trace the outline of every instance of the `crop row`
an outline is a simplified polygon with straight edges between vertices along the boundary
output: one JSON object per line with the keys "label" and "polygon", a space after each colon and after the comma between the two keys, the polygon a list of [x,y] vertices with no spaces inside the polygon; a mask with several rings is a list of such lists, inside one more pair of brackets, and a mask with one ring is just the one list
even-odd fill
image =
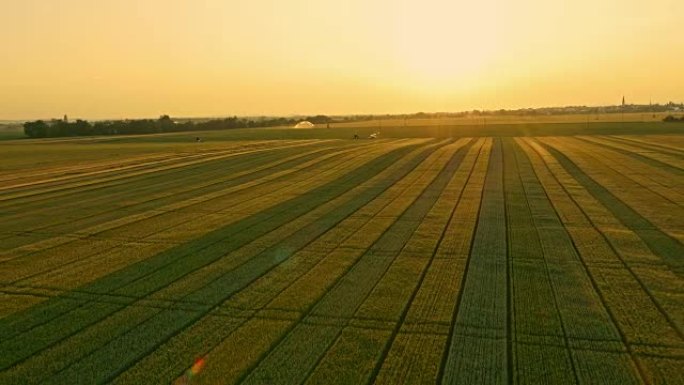
{"label": "crop row", "polygon": [[[197,177],[174,188],[176,198],[141,182],[142,196],[120,195],[125,209],[87,210],[96,197],[86,201],[83,212],[64,219],[81,221],[62,236],[53,222],[3,262],[6,285],[0,291],[0,383],[173,383],[200,356],[207,364],[197,383],[459,383],[482,382],[607,383],[675,383],[684,379],[684,286],[679,256],[683,247],[652,214],[672,203],[669,222],[677,223],[677,176],[666,182],[667,173],[619,150],[639,147],[616,139],[518,138],[502,139],[365,142],[363,149],[345,144],[251,155],[256,163],[234,159],[240,166],[210,182]],[[216,163],[195,171],[220,176]],[[641,207],[655,196],[657,209]],[[31,218],[50,213],[36,206]],[[292,163],[280,166],[276,160],[284,157]]]}
{"label": "crop row", "polygon": [[[356,338],[355,328],[345,327],[345,323],[324,326],[312,324],[316,319],[329,317],[345,319],[357,314],[364,305],[373,303],[378,296],[383,296],[384,291],[376,291],[397,259],[402,249],[422,220],[429,211],[446,185],[465,154],[465,148],[454,153],[430,183],[383,235],[353,265],[336,283],[304,316],[303,320],[294,327],[245,378],[245,383],[271,381],[278,383],[297,383],[305,379],[309,372],[316,369],[318,364],[325,366],[328,360],[334,361],[336,357],[326,354],[326,351],[335,352],[342,346],[353,345]],[[373,349],[359,353],[364,356],[373,358],[368,362],[359,361],[357,365],[363,365],[368,369],[357,374],[368,376],[375,360],[381,352],[382,345],[375,344]],[[302,346],[306,350],[294,356],[298,359],[290,359]],[[343,339],[342,331],[348,331],[349,339]],[[386,302],[391,303],[393,298],[388,298]],[[402,290],[398,295],[401,302]]]}
{"label": "crop row", "polygon": [[[396,326],[396,333],[386,354],[382,359],[374,382],[379,384],[424,383],[436,383],[445,350],[448,332],[465,265],[465,261],[476,222],[480,199],[491,148],[491,140],[487,139],[478,147],[473,148],[438,201],[433,207],[433,211],[443,212],[448,215],[440,219],[442,227],[437,234],[444,232],[435,249],[429,251],[435,255],[424,274],[423,278],[401,320]],[[421,233],[417,230],[415,236]]]}
{"label": "crop row", "polygon": [[[329,201],[323,206],[325,210],[314,209],[294,220],[278,228],[262,237],[256,242],[238,250],[229,257],[222,259],[204,269],[199,270],[194,274],[157,294],[164,296],[172,296],[186,292],[210,282],[213,277],[231,269],[242,261],[253,261],[253,257],[264,254],[261,258],[267,259],[269,263],[274,259],[279,260],[287,259],[292,253],[314,240],[352,213],[351,208],[361,205],[367,198],[368,190],[355,197]],[[197,300],[203,300],[199,295]],[[216,291],[217,295],[222,291]]]}
{"label": "crop row", "polygon": [[668,171],[665,167],[651,164],[635,157],[633,152],[616,150],[605,145],[592,142],[587,139],[581,138],[586,141],[580,145],[582,155],[590,159],[599,161],[605,164],[610,169],[624,176],[630,180],[636,185],[649,190],[675,205],[679,206],[684,204],[684,195],[676,185],[681,183],[677,179],[681,179],[681,175],[677,178],[677,173]]}
{"label": "crop row", "polygon": [[[483,140],[479,140],[476,145],[470,147],[464,158],[458,162],[458,168],[449,166],[440,174],[445,180],[441,182],[436,180],[430,188],[420,196],[424,199],[434,199],[434,194],[438,193],[426,214],[421,214],[420,223],[405,243],[402,249],[368,296],[354,314],[354,319],[370,321],[383,331],[376,332],[376,347],[366,350],[377,352],[362,361],[357,360],[356,364],[364,369],[358,369],[357,374],[367,374],[369,381],[375,382],[407,317],[413,303],[425,281],[428,270],[432,267],[438,246],[444,235],[453,212],[483,144]],[[332,370],[338,358],[336,352],[339,346],[345,346],[363,338],[364,334],[357,326],[364,323],[350,323],[314,370],[308,383],[319,381],[315,379],[337,377],[337,372]],[[401,217],[408,219],[413,218],[406,211]],[[388,325],[391,331],[389,335],[384,325]],[[442,184],[434,186],[435,182]]]}
{"label": "crop row", "polygon": [[69,185],[73,180],[81,181],[88,179],[96,180],[103,175],[107,178],[113,175],[124,175],[128,172],[136,172],[140,170],[149,169],[161,166],[165,167],[169,164],[183,164],[189,159],[197,158],[201,159],[216,155],[232,153],[284,145],[289,144],[285,142],[279,143],[275,142],[271,143],[254,141],[252,142],[237,142],[226,144],[218,151],[211,151],[199,153],[180,153],[172,152],[156,153],[126,157],[122,159],[89,162],[89,163],[80,162],[73,164],[44,168],[40,168],[35,166],[31,168],[31,173],[27,173],[22,170],[5,172],[0,176],[1,190],[14,190],[21,189],[24,193],[29,189],[36,186],[40,188]]}
{"label": "crop row", "polygon": [[444,364],[441,381],[446,384],[481,382],[505,382],[510,375],[508,367],[509,355],[508,341],[509,337],[507,314],[508,310],[509,294],[505,205],[503,186],[503,162],[501,141],[497,138],[493,145],[484,186],[479,216],[464,276],[463,286],[460,291],[449,337],[447,343],[447,354]]}
{"label": "crop row", "polygon": [[[659,305],[632,266],[638,263],[624,259],[609,240],[610,235],[603,232],[607,227],[601,224],[613,216],[582,187],[579,187],[577,182],[545,148],[530,139],[521,143],[559,216],[570,235],[595,288],[614,323],[618,328],[632,359],[636,359],[633,347],[639,344],[664,345],[669,346],[681,344],[681,337]],[[572,342],[576,345],[574,353],[577,358],[581,352],[582,360],[577,359],[579,378],[586,378],[587,374],[583,373],[581,367],[612,369],[615,373],[604,374],[598,377],[613,376],[620,382],[620,374],[631,373],[631,382],[640,377],[648,381],[642,361],[636,361],[638,370],[615,369],[614,365],[619,362],[627,365],[627,359],[619,359],[620,349],[612,348],[600,340],[593,342],[589,339]],[[613,360],[613,365],[597,365],[594,359],[600,356],[593,350],[606,351],[605,361]]]}
{"label": "crop row", "polygon": [[[133,205],[128,207],[109,209],[103,213],[106,215],[97,214],[74,221],[81,222],[76,228],[81,236],[92,236],[107,230],[115,229],[124,225],[148,218],[158,216],[167,211],[178,211],[196,204],[203,203],[240,191],[257,186],[271,180],[275,180],[299,169],[309,167],[316,162],[317,157],[312,157],[310,161],[304,158],[297,163],[289,163],[302,155],[293,156],[260,166],[252,163],[247,163],[248,170],[225,176],[204,185],[211,187],[213,192],[207,192],[202,189],[203,185],[191,187],[186,193],[192,194],[185,196],[179,196],[180,191],[172,190],[163,195],[171,198],[157,199],[148,199],[141,204]],[[68,234],[63,237],[51,238],[29,245],[13,249],[11,255],[20,255],[28,251],[51,248],[68,242],[72,234]],[[282,163],[291,166],[291,170],[285,167],[280,172],[271,167]],[[271,171],[263,176],[255,175],[249,175],[259,171]],[[312,155],[317,151],[304,153],[305,158]],[[95,223],[89,227],[85,227],[90,222]],[[198,207],[194,207],[198,212],[203,213]],[[113,218],[108,218],[111,214],[116,212]],[[228,185],[224,185],[226,181],[230,181]],[[332,156],[323,154],[323,157]]]}
{"label": "crop row", "polygon": [[610,149],[612,151],[618,152],[632,158],[640,161],[645,164],[649,165],[651,170],[652,169],[666,175],[670,173],[680,176],[684,175],[684,159],[680,156],[674,156],[661,151],[646,150],[634,144],[613,140],[609,137],[587,137],[583,136],[578,138],[584,141],[594,143]]}
{"label": "crop row", "polygon": [[[588,267],[594,268],[606,274],[627,274],[632,267],[640,267],[644,269],[654,268],[660,270],[666,266],[641,243],[641,238],[620,223],[607,208],[591,195],[587,188],[568,188],[577,185],[577,181],[542,147],[531,142],[535,151],[543,155],[547,167],[563,191],[550,201],[555,204],[564,200],[568,203],[562,206],[558,205],[556,210],[573,213],[566,216],[564,222]],[[648,294],[651,290],[634,296],[632,304],[628,299],[620,299],[628,309],[636,303],[643,302],[639,305],[643,310],[637,314],[624,313],[630,319],[634,317],[653,318],[648,323],[655,326],[651,328],[638,328],[639,322],[626,320],[624,326],[633,329],[634,334],[625,332],[629,342],[635,342],[655,344],[667,344],[669,333],[662,333],[671,328],[666,325],[666,318],[660,313],[656,302],[649,306],[648,303],[652,301]],[[620,285],[636,287],[639,283],[638,276],[632,278],[625,278]],[[670,271],[669,275],[661,275],[661,279],[665,279],[674,284],[679,278]],[[553,183],[551,179],[546,183]],[[606,289],[614,290],[610,286]]]}
{"label": "crop row", "polygon": [[[283,309],[302,309],[308,307],[306,298],[320,296],[334,281],[332,272],[348,266],[380,237],[421,191],[421,185],[425,179],[434,177],[434,172],[429,171],[429,166],[435,162],[442,151],[437,151],[426,159],[416,159],[410,167],[415,167],[415,171],[390,187],[377,198],[356,212],[332,231],[311,244],[313,254],[317,256],[325,255],[325,259],[321,261],[314,259],[315,264],[306,264],[303,271],[293,274],[299,267],[300,260],[292,260],[292,264],[281,265],[283,269],[275,270],[273,275],[265,276],[263,282],[257,282],[258,286],[274,294],[278,294],[278,298],[270,303],[270,308]],[[257,290],[238,295],[232,303],[238,306],[258,306],[267,300],[263,296],[253,297],[260,292]],[[275,292],[265,288],[271,288],[275,279],[279,281]],[[297,284],[293,278],[300,276],[304,277]]]}
{"label": "crop row", "polygon": [[[329,199],[327,195],[336,193],[341,189],[343,191],[350,188],[355,184],[353,180],[359,180],[367,177],[362,173],[348,173],[337,180],[325,186],[331,186],[317,189],[292,200],[291,205],[280,205],[280,215],[279,220],[263,221],[264,217],[263,214],[254,216],[246,220],[253,223],[251,226],[253,231],[255,226],[264,230],[256,231],[243,232],[233,235],[240,236],[248,235],[251,238],[246,238],[242,240],[232,241],[231,244],[236,246],[240,243],[243,244],[268,232],[262,232],[270,228],[276,228],[280,225],[286,223],[289,218],[293,218],[305,212],[319,204],[318,202],[323,202]],[[240,276],[240,280],[247,280],[257,272],[250,272],[250,267],[258,267],[259,263],[267,262],[273,259],[266,253],[262,253],[261,258],[250,260],[251,263],[231,272],[230,277]],[[214,259],[223,255],[230,244],[224,243],[220,247],[212,246],[205,247],[200,254],[195,254],[190,260],[179,260],[179,263],[187,262],[205,264],[199,257],[215,255]],[[392,153],[387,156],[383,156],[373,161],[363,170],[371,175],[378,172],[391,163],[406,150]],[[158,282],[143,290],[152,291],[156,288],[161,288],[167,284]],[[216,243],[220,241],[222,237],[218,234],[210,234],[211,239],[216,239]],[[213,293],[214,287],[205,287],[204,290],[207,294]],[[121,278],[125,278],[131,283],[130,274],[120,274]],[[232,284],[235,280],[224,279],[218,283],[224,282]],[[161,275],[161,279],[167,279],[169,284],[174,280],[162,275]],[[143,267],[153,267],[148,264],[155,261],[146,261],[148,265]],[[189,273],[195,269],[189,267],[186,272]],[[221,232],[227,234],[226,229]],[[218,284],[214,281],[214,286]],[[160,259],[156,257],[152,259]],[[291,209],[294,205],[294,210]],[[246,276],[244,272],[248,273]],[[229,295],[230,293],[224,294]]]}
{"label": "crop row", "polygon": [[[37,277],[26,284],[38,284],[45,278],[54,277],[57,282],[66,283],[60,279],[65,274],[72,272],[72,268],[76,267],[84,271],[96,271],[102,274],[113,270],[122,263],[132,263],[139,259],[129,258],[134,255],[142,258],[146,255],[135,248],[140,245],[133,243],[114,242],[115,247],[108,250],[95,250],[85,253],[73,248],[74,244],[68,244],[46,253],[38,253],[14,262],[21,262],[15,269],[6,269],[9,265],[5,263],[6,271],[9,277],[17,279],[21,278],[27,274],[36,274],[46,270],[47,277]],[[234,204],[242,204],[246,206],[245,211],[249,212],[248,207],[254,206],[253,211],[264,209],[270,201],[268,195],[263,195],[260,199],[255,199],[254,195],[246,193],[231,196]],[[207,232],[211,223],[201,216],[193,215],[176,223],[160,223],[161,229],[165,226],[176,231],[181,230],[197,222],[200,226],[200,230],[204,227],[203,232]],[[285,199],[282,195],[274,193],[286,191],[289,184],[284,183],[279,186],[272,186],[271,193],[278,200]],[[324,180],[321,173],[309,179]],[[152,247],[153,250],[160,250],[160,244]],[[59,269],[55,267],[66,264],[65,268]],[[22,268],[26,271],[23,275],[18,269]],[[223,216],[223,223],[225,226],[227,217]],[[66,252],[59,252],[63,248]],[[92,262],[98,266],[91,266]],[[88,258],[91,254],[94,258]],[[42,270],[37,266],[43,266]]]}
{"label": "crop row", "polygon": [[[272,205],[272,203],[269,202],[273,199],[268,196],[265,196],[261,199],[257,199],[253,196],[251,196],[251,205],[255,207],[257,210],[266,208]],[[301,183],[293,187],[283,183],[281,187],[292,189],[293,188],[298,188],[304,185]],[[315,180],[315,175],[311,174],[301,174],[302,176],[306,176],[306,179],[311,180]],[[282,192],[277,189],[272,189],[271,194],[275,196],[277,193]],[[286,197],[280,197],[279,200],[281,201],[287,199]],[[301,175],[297,175],[297,179],[301,179]],[[196,220],[200,220],[203,218],[199,218]],[[224,227],[226,224],[224,221]],[[244,195],[248,196],[247,194]]]}
{"label": "crop row", "polygon": [[[274,262],[273,248],[259,255],[244,265],[240,267],[218,280],[215,281],[210,285],[201,289],[202,295],[197,297],[202,297],[204,301],[211,300],[216,300],[217,304],[221,298],[217,297],[207,298],[210,296],[220,292],[224,298],[237,291],[238,287],[235,287],[236,280],[247,283],[253,279],[248,277],[258,275],[260,270],[264,268],[269,268]],[[314,238],[318,236],[315,232],[313,233],[308,229],[304,229],[307,234]],[[310,227],[314,228],[320,228],[320,225]],[[288,238],[287,242],[296,242]],[[327,230],[323,227],[322,231]],[[342,209],[350,209],[348,207]],[[276,260],[275,263],[280,262]]]}
{"label": "crop row", "polygon": [[[675,271],[681,273],[684,261],[679,257],[684,254],[684,246],[676,239],[678,228],[675,224],[681,222],[683,218],[674,218],[671,213],[682,210],[672,205],[658,205],[650,194],[643,190],[627,192],[629,188],[613,185],[603,177],[607,172],[600,173],[604,167],[595,163],[591,165],[581,162],[582,169],[558,149],[544,145],[552,153],[569,173],[590,192],[593,198],[599,201],[601,205],[605,206],[614,217],[627,228],[635,232],[653,252],[661,258]],[[653,207],[659,207],[668,213],[655,213]],[[643,204],[644,200],[648,200],[648,205]],[[595,181],[591,176],[597,177]],[[684,234],[679,234],[681,239]]]}
{"label": "crop row", "polygon": [[[314,300],[311,294],[321,290],[310,285],[330,285],[334,279],[330,274],[336,271],[341,272],[336,265],[348,263],[343,259],[339,259],[334,256],[344,257],[346,249],[347,258],[356,258],[364,251],[357,249],[348,249],[346,240],[339,249],[339,253],[335,252],[328,255],[321,263],[317,264],[311,272],[306,274],[299,279],[297,283],[289,287],[287,291],[277,296],[275,300],[271,301],[271,306],[282,307],[284,303],[282,299],[291,298],[306,307],[308,297]],[[347,238],[358,244],[363,239],[367,239],[372,238],[368,232],[372,227],[364,226],[355,233],[353,237]],[[234,338],[230,337],[221,346],[217,348],[213,356],[220,355],[223,347],[230,345]],[[386,211],[392,204],[389,202],[385,202],[385,208],[379,207],[382,210],[378,216],[382,216],[382,212]],[[399,190],[398,185],[405,183],[403,182],[394,183],[390,190]],[[359,250],[359,254],[355,253],[356,257],[349,254],[349,251],[354,251]],[[424,174],[424,172],[417,169],[418,175]],[[427,161],[419,166],[421,169],[425,163],[431,163],[431,161]],[[297,292],[303,294],[303,296],[296,295]],[[240,330],[235,334],[240,336]],[[418,182],[413,184],[418,187]],[[287,293],[295,293],[291,296]],[[335,269],[331,271],[328,267]],[[288,306],[299,306],[294,304]],[[214,371],[216,368],[216,364],[214,364]],[[357,239],[351,239],[356,237],[360,237]],[[321,279],[322,274],[324,274],[323,278]],[[397,202],[396,198],[393,202]],[[337,258],[338,262],[334,262]],[[207,378],[211,378],[210,374]],[[383,193],[383,196],[388,195]],[[382,230],[377,236],[382,233]],[[372,239],[369,241],[372,243]],[[281,271],[280,273],[286,273]],[[279,294],[277,292],[273,294]],[[378,231],[374,229],[373,231]]]}
{"label": "crop row", "polygon": [[647,150],[655,151],[679,157],[684,156],[684,152],[681,147],[684,143],[676,136],[664,136],[650,135],[648,136],[641,136],[637,137],[631,136],[609,136],[609,138],[617,142],[629,144]]}
{"label": "crop row", "polygon": [[243,158],[280,150],[285,150],[299,147],[323,144],[319,142],[295,142],[270,148],[256,149],[242,151],[230,150],[207,154],[198,154],[192,157],[200,158],[188,161],[182,157],[172,165],[163,165],[159,166],[152,164],[143,170],[128,170],[116,175],[107,175],[103,177],[86,178],[85,180],[77,180],[62,186],[51,187],[25,188],[14,194],[4,194],[0,207],[10,207],[16,204],[29,205],[33,204],[40,205],[48,201],[54,201],[58,198],[65,199],[76,194],[82,194],[107,187],[115,188],[137,180],[157,179],[165,175],[170,175],[186,173],[191,170],[197,170],[228,162],[234,158]]}
{"label": "crop row", "polygon": [[[330,246],[335,250],[346,242],[353,233],[367,235],[368,230],[362,223],[370,221],[372,217],[365,218],[380,210],[390,202],[385,199],[388,195],[396,196],[398,181],[390,185],[386,185],[387,190],[356,213],[366,213],[361,217],[348,217],[333,230],[325,234],[252,283],[247,287],[226,301],[223,305],[259,307],[263,307],[283,290],[300,277],[305,276],[307,270],[313,269],[324,256],[326,260],[332,259],[327,251]],[[208,368],[215,371],[219,362],[213,357],[220,356],[224,348],[231,352],[237,346],[241,346],[244,350],[239,361],[230,360],[231,366],[220,371],[222,380],[225,383],[238,374],[271,343],[272,339],[277,339],[280,334],[290,326],[293,321],[274,321],[254,318],[233,333],[215,349],[207,359]],[[156,351],[124,374],[119,381],[134,382],[169,381],[171,378],[155,377],[155,369],[162,361],[168,364],[167,351],[182,351],[173,357],[173,366],[179,374],[191,361],[194,350],[185,347],[197,339],[193,336],[200,330],[187,330],[165,344],[169,348],[163,350],[160,354]],[[401,169],[410,170],[423,160],[431,150],[424,151],[420,149],[421,153],[412,155],[389,167],[383,174],[401,173]],[[382,187],[385,183],[379,180],[374,183],[372,178],[367,183],[373,182],[365,188],[373,186]],[[413,179],[423,171],[417,170],[401,180]],[[314,277],[318,279],[326,270],[320,270]],[[250,337],[256,330],[260,330],[259,335]],[[251,343],[245,343],[246,338],[251,338]],[[263,333],[272,329],[273,333]],[[202,375],[211,379],[211,374],[207,375]],[[312,291],[306,291],[307,296]]]}
{"label": "crop row", "polygon": [[[173,196],[181,191],[169,190],[171,191],[162,190],[163,194],[159,196],[152,196],[138,195],[145,200],[142,205],[136,205],[132,203],[126,204],[117,201],[105,200],[99,204],[95,204],[84,197],[77,199],[72,199],[68,205],[75,206],[70,210],[63,212],[52,212],[41,214],[35,212],[28,207],[19,204],[20,210],[31,215],[26,215],[23,223],[14,223],[13,226],[23,227],[22,231],[31,230],[38,236],[37,240],[45,239],[34,245],[27,245],[23,247],[33,249],[40,247],[40,243],[47,243],[46,247],[58,243],[49,238],[52,233],[59,234],[70,234],[74,231],[78,231],[88,227],[97,226],[103,223],[119,221],[129,216],[132,210],[154,209],[183,198],[183,196]],[[131,196],[135,196],[144,185],[130,185],[126,193]],[[105,190],[98,193],[96,199],[115,199],[115,195],[109,195],[110,191]],[[14,248],[23,244],[17,243],[14,239],[10,238],[5,240],[15,244]],[[22,247],[12,251],[14,255],[20,255]],[[220,190],[222,180],[215,184]],[[242,167],[249,167],[248,161]],[[64,227],[60,226],[65,223]]]}
{"label": "crop row", "polygon": [[[604,345],[616,346],[617,350],[624,353],[624,347],[621,337],[615,324],[606,310],[572,242],[571,238],[552,205],[553,194],[558,194],[558,189],[549,193],[541,183],[530,161],[518,143],[513,149],[518,167],[517,173],[524,188],[534,223],[538,233],[544,259],[544,267],[555,298],[556,308],[562,324],[563,339],[544,337],[533,329],[521,341],[520,346],[525,355],[518,355],[520,375],[534,375],[531,370],[525,368],[530,359],[529,354],[549,354],[559,360],[557,364],[547,368],[535,368],[546,378],[551,374],[556,375],[564,373],[567,379],[556,378],[553,382],[560,383],[575,381],[584,382],[589,378],[600,377],[615,383],[629,383],[623,378],[627,374],[632,373],[627,379],[634,379],[634,368],[629,359],[616,360],[623,365],[616,365],[615,355],[589,355],[582,349],[584,341],[600,341]],[[525,310],[516,306],[516,320]],[[529,283],[524,280],[514,280],[514,286]],[[593,368],[591,372],[582,372],[588,367]],[[560,371],[561,365],[565,365],[565,372]],[[544,360],[549,363],[549,357]]]}
{"label": "crop row", "polygon": [[[524,383],[539,381],[550,384],[560,384],[573,382],[575,375],[560,310],[563,305],[557,297],[556,288],[551,281],[548,260],[550,251],[544,252],[541,236],[546,229],[540,226],[540,222],[549,221],[548,212],[541,212],[536,205],[539,201],[545,201],[546,197],[530,183],[523,185],[522,170],[517,158],[515,143],[507,137],[504,141],[504,186],[510,274],[509,278],[511,290],[509,322],[511,331],[512,369],[514,378]],[[545,365],[527,365],[528,362],[537,362],[543,360]],[[565,272],[560,268],[557,273]],[[535,208],[534,214],[531,207]]]}
{"label": "crop row", "polygon": [[[663,236],[652,246],[665,245],[672,247],[672,237],[684,240],[684,236],[681,232],[681,228],[684,228],[684,215],[676,215],[684,209],[647,190],[630,188],[635,184],[626,177],[615,172],[600,162],[591,162],[574,147],[571,141],[562,141],[547,139],[539,139],[565,166],[577,171],[577,177],[579,182],[592,185],[591,191],[606,205],[610,208],[621,221],[640,228],[651,228],[656,232],[660,232]],[[648,200],[649,204],[643,205],[644,200]]]}
{"label": "crop row", "polygon": [[[247,260],[256,255],[277,245],[279,248],[273,251],[280,257],[284,255],[291,255],[294,251],[299,249],[298,245],[308,241],[314,237],[314,242],[320,239],[317,235],[324,236],[329,229],[339,226],[344,226],[344,220],[353,214],[348,208],[363,205],[369,195],[374,193],[372,186],[366,186],[367,189],[359,190],[361,194],[352,197],[342,196],[328,202],[324,205],[308,212],[295,220],[281,227],[262,237],[255,243],[236,251],[230,258],[217,261],[216,266],[207,266],[218,273],[228,270],[223,266],[228,263],[233,264],[235,260],[243,259]],[[188,286],[195,287],[205,279],[194,276],[189,277],[178,285],[171,286],[159,295],[172,296],[176,293],[183,293],[188,291]],[[323,251],[322,245],[318,250]],[[202,274],[201,269],[197,273]],[[332,224],[339,224],[333,227]],[[286,238],[287,242],[283,243]]]}
{"label": "crop row", "polygon": [[[5,231],[15,228],[23,230],[43,231],[53,228],[63,232],[75,231],[83,227],[119,218],[130,210],[153,209],[181,199],[188,199],[200,194],[216,191],[243,183],[251,178],[268,175],[267,170],[286,170],[300,162],[313,158],[326,149],[316,149],[302,154],[300,149],[291,149],[284,151],[273,151],[255,156],[245,155],[234,159],[229,158],[216,165],[201,165],[195,168],[181,168],[170,174],[164,172],[159,175],[133,179],[122,185],[111,187],[103,186],[89,193],[77,192],[78,200],[69,195],[62,200],[56,199],[50,194],[47,201],[38,206],[19,202],[14,205],[17,215],[31,213],[22,220],[12,221],[12,227]],[[46,216],[49,220],[40,222],[36,227],[35,218],[40,215]],[[327,152],[333,152],[335,148],[329,148]]]}
{"label": "crop row", "polygon": [[[290,164],[291,168],[282,170],[265,168],[263,169],[271,172],[265,176],[255,175],[248,171],[236,174],[235,177],[244,176],[224,187],[219,181],[219,188],[211,192],[205,192],[200,189],[194,190],[198,195],[185,199],[180,198],[164,205],[157,205],[150,207],[136,207],[137,210],[129,209],[111,210],[118,211],[120,218],[107,221],[79,230],[75,233],[78,237],[101,237],[107,231],[112,231],[137,222],[148,220],[155,220],[159,217],[165,215],[194,214],[194,219],[199,219],[198,213],[206,213],[202,209],[205,205],[213,209],[212,204],[224,204],[216,209],[222,209],[226,207],[236,207],[230,203],[236,193],[247,196],[252,189],[260,194],[266,194],[275,190],[275,185],[267,185],[267,182],[278,183],[280,187],[287,181],[287,176],[302,170],[307,170],[313,167],[330,167],[329,163],[323,162],[330,154],[308,160],[304,159],[298,164]],[[58,246],[69,248],[68,244],[69,237],[65,240],[52,238],[41,242],[12,250],[11,254],[19,256],[26,252],[37,250],[54,248]],[[338,164],[344,160],[338,160],[335,164]],[[110,236],[116,236],[116,231]]]}
{"label": "crop row", "polygon": [[[197,249],[195,245],[204,243],[206,237],[211,243],[216,243],[222,240],[222,229],[213,232],[208,235],[193,242],[179,246],[167,252],[158,255],[141,263],[132,266],[133,269],[139,268],[143,266],[150,268],[154,268],[156,262],[162,262],[170,258],[173,261],[181,256],[178,252],[182,252],[186,250],[190,252]],[[112,275],[108,276],[104,283],[100,281],[90,286],[104,286],[102,292],[106,292],[111,291],[104,288],[107,286],[106,282],[117,281],[120,276],[123,280],[122,283],[134,281],[136,277],[127,271],[121,271]],[[268,210],[259,215],[253,216],[246,221],[251,223],[242,223],[242,226],[227,226],[225,230],[229,230],[235,227],[239,230],[243,225],[258,224],[260,219],[268,216]],[[286,211],[287,203],[275,206],[276,213]]]}

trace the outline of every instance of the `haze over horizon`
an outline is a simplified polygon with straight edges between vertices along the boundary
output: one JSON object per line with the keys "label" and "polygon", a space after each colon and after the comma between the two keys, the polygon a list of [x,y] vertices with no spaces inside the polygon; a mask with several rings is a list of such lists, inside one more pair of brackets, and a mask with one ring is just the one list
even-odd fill
{"label": "haze over horizon", "polygon": [[682,36],[671,33],[684,15],[684,2],[673,0],[618,0],[550,2],[540,0],[424,1],[294,1],[259,0],[251,1],[189,0],[107,1],[66,0],[61,2],[33,0],[18,2],[0,0],[0,41],[4,54],[0,63],[0,119],[38,119],[67,115],[87,119],[148,117],[161,115],[192,116],[395,113],[580,105],[617,105],[623,94],[629,103],[684,101]]}

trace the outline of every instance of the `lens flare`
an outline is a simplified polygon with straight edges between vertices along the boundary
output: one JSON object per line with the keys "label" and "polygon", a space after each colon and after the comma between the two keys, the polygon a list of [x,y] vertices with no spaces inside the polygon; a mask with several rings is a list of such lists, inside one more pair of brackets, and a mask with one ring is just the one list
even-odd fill
{"label": "lens flare", "polygon": [[173,385],[187,385],[191,384],[192,379],[200,373],[203,368],[205,364],[205,357],[201,357],[196,359],[191,367],[181,376],[173,382]]}
{"label": "lens flare", "polygon": [[192,378],[193,376],[197,375],[201,371],[205,364],[205,360],[203,357],[201,358],[196,359],[193,365],[188,371],[188,377]]}

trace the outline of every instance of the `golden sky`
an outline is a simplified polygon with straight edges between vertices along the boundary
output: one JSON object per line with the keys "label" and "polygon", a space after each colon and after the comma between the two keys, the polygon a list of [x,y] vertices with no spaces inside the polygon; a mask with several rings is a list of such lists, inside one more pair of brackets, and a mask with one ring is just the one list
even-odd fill
{"label": "golden sky", "polygon": [[684,101],[684,0],[335,0],[0,0],[0,119],[27,119],[57,117],[66,113],[75,118],[153,117],[165,113],[175,116],[194,116],[383,113],[508,108],[535,106],[618,104],[622,96],[635,103]]}

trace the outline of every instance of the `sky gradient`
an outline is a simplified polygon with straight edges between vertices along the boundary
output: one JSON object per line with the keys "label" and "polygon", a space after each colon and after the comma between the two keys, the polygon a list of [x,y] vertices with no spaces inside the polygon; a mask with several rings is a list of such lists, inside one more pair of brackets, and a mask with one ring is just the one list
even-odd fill
{"label": "sky gradient", "polygon": [[0,119],[36,119],[67,115],[86,119],[154,117],[163,114],[193,116],[389,113],[552,106],[618,104],[623,94],[633,103],[684,101],[684,35],[681,30],[684,5],[682,0],[503,0],[453,1],[356,0],[338,1],[316,0],[137,0],[0,0]]}

